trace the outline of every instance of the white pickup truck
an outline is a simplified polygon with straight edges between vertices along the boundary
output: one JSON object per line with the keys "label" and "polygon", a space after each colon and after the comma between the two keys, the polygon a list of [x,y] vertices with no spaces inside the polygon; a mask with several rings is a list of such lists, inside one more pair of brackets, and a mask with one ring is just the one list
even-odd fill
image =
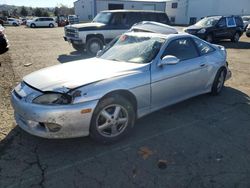
{"label": "white pickup truck", "polygon": [[72,25],[65,26],[65,33],[64,40],[72,44],[73,48],[79,51],[86,50],[89,54],[94,55],[100,50],[102,49],[105,44],[113,39],[117,36],[120,35],[129,29],[136,23],[143,21],[153,21],[165,24],[169,24],[169,19],[165,12],[153,11],[135,10],[137,11],[129,10],[112,10],[110,11],[102,11],[95,17],[91,23],[76,24]]}

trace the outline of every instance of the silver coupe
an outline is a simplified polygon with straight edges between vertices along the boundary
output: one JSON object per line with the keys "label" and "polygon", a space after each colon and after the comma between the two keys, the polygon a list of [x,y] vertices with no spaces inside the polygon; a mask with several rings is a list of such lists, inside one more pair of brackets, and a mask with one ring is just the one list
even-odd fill
{"label": "silver coupe", "polygon": [[46,68],[25,76],[20,84],[15,87],[11,95],[11,99],[17,124],[23,129],[33,135],[48,138],[64,138],[85,136],[89,135],[94,139],[102,143],[113,142],[123,137],[130,132],[134,125],[136,119],[170,105],[204,93],[219,94],[224,86],[224,81],[231,77],[231,73],[228,67],[226,59],[227,54],[224,47],[208,43],[194,36],[187,34],[172,34],[168,35],[144,32],[127,32],[111,42],[94,58],[67,63]]}

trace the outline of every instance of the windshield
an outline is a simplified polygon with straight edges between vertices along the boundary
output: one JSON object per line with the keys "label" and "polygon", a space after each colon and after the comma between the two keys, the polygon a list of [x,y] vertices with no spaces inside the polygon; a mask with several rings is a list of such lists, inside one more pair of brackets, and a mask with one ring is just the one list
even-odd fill
{"label": "windshield", "polygon": [[219,17],[207,17],[209,18],[205,18],[201,20],[195,24],[196,26],[207,27],[215,26],[219,20],[221,18]]}
{"label": "windshield", "polygon": [[250,21],[250,17],[242,17],[243,21]]}
{"label": "windshield", "polygon": [[98,14],[97,14],[95,18],[94,17],[93,22],[97,22],[107,24],[109,22],[111,15],[111,13],[106,12],[102,12]]}
{"label": "windshield", "polygon": [[150,37],[134,36],[123,34],[117,41],[112,44],[114,45],[109,45],[108,49],[104,49],[104,54],[100,56],[100,58],[110,60],[118,61],[122,61],[136,63],[148,63],[152,61],[158,53],[161,47],[165,40],[165,39],[157,37]]}

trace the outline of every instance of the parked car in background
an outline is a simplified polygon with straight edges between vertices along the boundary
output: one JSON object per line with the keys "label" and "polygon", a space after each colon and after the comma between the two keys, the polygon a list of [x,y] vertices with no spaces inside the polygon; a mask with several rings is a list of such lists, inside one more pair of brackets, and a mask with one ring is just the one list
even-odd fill
{"label": "parked car in background", "polygon": [[250,24],[249,24],[246,30],[246,36],[249,37],[250,37]]}
{"label": "parked car in background", "polygon": [[34,18],[33,20],[28,20],[26,25],[29,27],[33,28],[40,27],[48,27],[52,28],[57,26],[57,24],[54,19],[55,18],[49,17],[36,17],[38,18]]}
{"label": "parked car in background", "polygon": [[21,21],[19,19],[11,18],[7,18],[6,23],[5,21],[5,25],[19,26],[21,25]]}
{"label": "parked car in background", "polygon": [[65,34],[64,39],[72,44],[73,48],[79,51],[86,50],[89,54],[94,55],[103,48],[104,44],[109,42],[117,36],[120,35],[129,29],[136,23],[143,21],[153,21],[162,23],[169,24],[169,20],[167,15],[163,12],[153,11],[131,10],[110,10],[108,11],[102,11],[93,19],[92,23],[88,23],[69,25],[65,27]]}
{"label": "parked car in background", "polygon": [[244,25],[244,30],[245,32],[247,28],[250,23],[250,16],[242,16],[243,21]]}
{"label": "parked car in background", "polygon": [[137,23],[132,26],[129,31],[140,32],[148,32],[164,34],[176,34],[178,33],[177,29],[168,25],[156,22],[150,21],[143,21],[138,23]]}
{"label": "parked car in background", "polygon": [[1,19],[0,20],[0,25],[3,26],[4,26],[5,21]]}
{"label": "parked car in background", "polygon": [[209,16],[211,17],[206,17],[201,20],[195,24],[184,29],[184,31],[190,34],[195,35],[209,42],[212,42],[216,40],[226,39],[230,39],[233,42],[238,42],[244,31],[244,27],[242,18],[239,16]]}
{"label": "parked car in background", "polygon": [[26,18],[22,18],[21,21],[21,25],[26,25],[27,21],[27,19]]}
{"label": "parked car in background", "polygon": [[58,65],[43,69],[25,76],[22,82],[16,86],[11,95],[11,99],[17,124],[23,129],[33,135],[48,138],[64,138],[84,136],[90,135],[93,139],[102,143],[115,142],[129,133],[134,126],[135,120],[162,108],[204,93],[218,94],[223,90],[224,81],[230,78],[231,74],[226,61],[226,52],[225,47],[208,43],[194,36],[187,34],[175,34],[165,35],[148,32],[127,32],[114,41],[103,49],[103,53],[98,57]]}
{"label": "parked car in background", "polygon": [[0,52],[2,52],[6,50],[9,46],[8,44],[8,40],[5,34],[4,28],[0,23]]}
{"label": "parked car in background", "polygon": [[71,24],[78,24],[79,23],[79,19],[78,16],[74,15],[69,15],[68,18],[68,23]]}

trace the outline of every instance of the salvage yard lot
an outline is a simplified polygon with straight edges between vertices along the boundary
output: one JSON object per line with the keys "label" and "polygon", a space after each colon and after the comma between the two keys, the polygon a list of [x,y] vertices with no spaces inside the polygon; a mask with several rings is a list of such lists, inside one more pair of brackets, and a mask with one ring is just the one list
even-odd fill
{"label": "salvage yard lot", "polygon": [[[23,27],[8,27],[6,31],[11,44],[10,50],[0,56],[0,183],[0,187],[112,187],[191,187],[250,187],[250,60],[250,38],[243,36],[237,45],[228,41],[218,43],[227,47],[229,67],[232,71],[233,77],[226,84],[225,89],[220,96],[213,97],[208,94],[196,97],[156,112],[137,121],[132,134],[124,140],[112,145],[98,145],[88,138],[81,138],[61,140],[48,140],[29,135],[16,126],[13,117],[13,111],[10,105],[9,96],[11,90],[23,76],[36,70],[49,66],[89,57],[85,53],[78,54],[67,42],[63,41],[63,28],[43,29],[31,29]],[[158,165],[159,160],[166,165]]]}

